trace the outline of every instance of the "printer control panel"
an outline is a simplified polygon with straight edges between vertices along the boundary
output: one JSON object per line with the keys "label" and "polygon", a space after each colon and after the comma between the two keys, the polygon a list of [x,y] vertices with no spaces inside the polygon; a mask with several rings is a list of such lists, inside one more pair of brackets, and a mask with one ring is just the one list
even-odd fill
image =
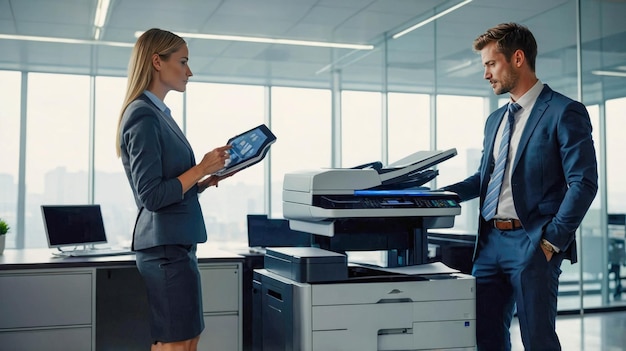
{"label": "printer control panel", "polygon": [[410,191],[406,190],[400,191],[379,190],[373,191],[364,190],[362,191],[355,191],[355,195],[319,195],[314,198],[314,205],[327,209],[369,209],[374,208],[378,209],[385,208],[458,208],[460,200],[457,194],[451,192],[439,191]]}
{"label": "printer control panel", "polygon": [[458,202],[450,199],[426,199],[414,198],[402,199],[388,198],[384,198],[376,202],[378,203],[378,207],[384,207],[388,206],[401,207],[407,206],[423,208],[441,208],[458,207]]}

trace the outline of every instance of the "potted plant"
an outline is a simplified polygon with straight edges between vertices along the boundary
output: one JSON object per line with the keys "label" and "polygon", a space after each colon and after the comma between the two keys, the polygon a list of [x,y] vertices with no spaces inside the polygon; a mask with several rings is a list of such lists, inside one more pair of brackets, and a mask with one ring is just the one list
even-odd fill
{"label": "potted plant", "polygon": [[6,235],[10,229],[10,227],[7,222],[0,218],[0,256],[3,253],[5,246]]}

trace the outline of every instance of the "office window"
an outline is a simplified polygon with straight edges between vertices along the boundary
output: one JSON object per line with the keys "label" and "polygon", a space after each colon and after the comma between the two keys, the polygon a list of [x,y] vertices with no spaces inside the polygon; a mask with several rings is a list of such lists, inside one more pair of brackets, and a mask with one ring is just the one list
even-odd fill
{"label": "office window", "polygon": [[166,96],[164,102],[170,110],[173,118],[181,128],[181,130],[185,131],[184,124],[184,119],[185,117],[183,113],[183,104],[184,106],[183,94],[176,91],[170,91]]}
{"label": "office window", "polygon": [[[197,83],[188,83],[186,101],[187,107],[186,111],[187,137],[194,150],[196,162],[200,162],[205,153],[226,144],[229,138],[264,122],[264,86],[254,86]],[[218,188],[210,187],[199,196],[208,233],[208,243],[222,247],[247,247],[247,213],[264,213],[264,163],[260,163],[243,170],[233,176],[222,181]]]}
{"label": "office window", "polygon": [[271,107],[272,129],[277,137],[276,143],[271,148],[271,183],[272,187],[271,208],[271,216],[275,218],[282,218],[282,190],[284,173],[308,169],[326,168],[331,166],[331,95],[330,90],[274,87],[271,94]]}
{"label": "office window", "polygon": [[117,77],[97,77],[95,85],[95,121],[94,154],[94,203],[100,204],[108,240],[113,246],[129,246],[132,239],[132,233],[137,213],[137,208],[133,198],[132,192],[124,171],[121,160],[116,153],[116,136],[120,110],[123,102],[126,86],[126,79]]}
{"label": "office window", "polygon": [[381,161],[382,139],[382,113],[381,93],[375,92],[342,91],[342,167],[348,168],[375,161]]}
{"label": "office window", "polygon": [[[436,187],[440,187],[461,181],[478,170],[482,150],[484,123],[488,112],[484,110],[484,99],[479,97],[440,95],[437,98],[437,149],[442,150],[456,148],[457,156],[442,162],[438,168],[440,173],[436,180]],[[456,217],[454,229],[465,233],[476,234],[478,226],[477,222],[478,214],[478,198],[462,203],[462,214]]]}
{"label": "office window", "polygon": [[11,227],[10,234],[6,236],[6,247],[9,248],[15,247],[16,237],[18,231],[17,222],[17,190],[19,158],[20,117],[21,111],[20,107],[21,91],[21,74],[17,72],[0,71],[0,114],[0,139],[1,143],[0,150],[0,218],[4,219]]}
{"label": "office window", "polygon": [[88,202],[89,119],[89,76],[51,74],[29,73],[28,82],[26,152],[26,170],[25,247],[48,247],[43,227],[40,208],[40,204],[79,204]]}
{"label": "office window", "polygon": [[419,94],[389,93],[388,96],[388,160],[390,163],[398,160],[415,152],[430,149],[430,99],[428,95]]}

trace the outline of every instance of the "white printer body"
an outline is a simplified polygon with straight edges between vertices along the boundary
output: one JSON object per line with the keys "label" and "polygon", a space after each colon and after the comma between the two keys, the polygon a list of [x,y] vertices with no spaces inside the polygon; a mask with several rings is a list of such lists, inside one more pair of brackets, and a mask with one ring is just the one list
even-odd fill
{"label": "white printer body", "polygon": [[285,174],[283,185],[283,216],[289,220],[292,229],[320,235],[334,236],[333,224],[337,219],[346,218],[415,217],[426,218],[430,221],[428,228],[444,228],[453,226],[455,217],[461,211],[456,194],[443,191],[432,191],[418,187],[434,178],[439,173],[429,168],[456,155],[455,148],[444,151],[420,151],[391,164],[385,168],[380,167],[346,168],[307,170]]}
{"label": "white printer body", "polygon": [[[311,248],[267,248],[263,268],[253,271],[253,350],[349,351],[408,350],[473,350],[475,346],[475,278],[437,262],[444,271],[425,272],[420,268],[428,266],[427,229],[453,227],[455,216],[461,213],[458,194],[444,191],[432,191],[421,186],[435,177],[439,172],[430,168],[456,155],[455,148],[444,151],[423,151],[415,153],[384,168],[377,162],[349,169],[323,169],[286,173],[283,184],[283,217],[289,221],[291,229],[313,234]],[[387,268],[348,262],[346,252],[388,250]]]}
{"label": "white printer body", "polygon": [[[333,282],[301,282],[273,272],[271,266],[266,269],[255,270],[253,285],[255,289],[257,302],[255,312],[261,322],[262,344],[257,350],[339,351],[462,350],[466,351],[475,350],[476,341],[475,336],[475,280],[472,276],[460,273],[423,274],[410,276],[398,274],[377,276],[374,268],[365,276],[355,277]],[[351,275],[355,268],[350,266]]]}

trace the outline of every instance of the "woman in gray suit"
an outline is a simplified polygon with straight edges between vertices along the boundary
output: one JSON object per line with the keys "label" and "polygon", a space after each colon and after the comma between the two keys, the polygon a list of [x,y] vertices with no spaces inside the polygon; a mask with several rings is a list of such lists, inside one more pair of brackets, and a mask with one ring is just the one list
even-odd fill
{"label": "woman in gray suit", "polygon": [[200,163],[196,164],[192,148],[171,115],[163,101],[170,90],[184,92],[189,78],[193,75],[188,65],[188,48],[184,40],[171,32],[153,28],[142,34],[135,44],[129,65],[127,90],[118,125],[117,140],[117,151],[120,156],[138,208],[138,212],[133,235],[132,248],[136,253],[136,264],[146,285],[151,313],[152,350],[196,350],[200,335],[204,328],[203,322],[200,278],[195,251],[197,244],[207,241],[206,229],[197,195],[210,186],[216,186],[222,178],[210,174],[224,167],[230,146],[221,146],[205,154]]}

